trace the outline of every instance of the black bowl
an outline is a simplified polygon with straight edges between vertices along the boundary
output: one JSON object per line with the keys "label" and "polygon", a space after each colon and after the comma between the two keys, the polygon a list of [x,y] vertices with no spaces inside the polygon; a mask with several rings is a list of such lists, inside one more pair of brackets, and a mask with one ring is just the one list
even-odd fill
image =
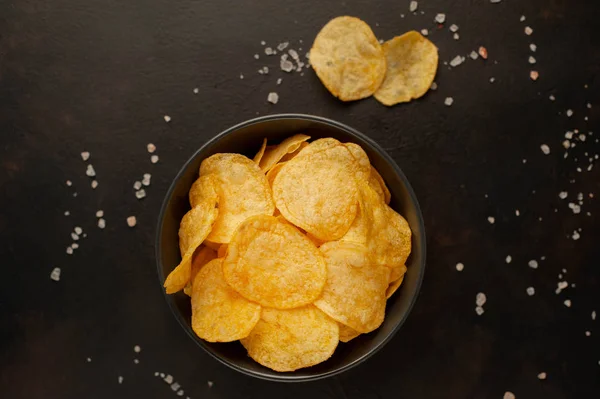
{"label": "black bowl", "polygon": [[312,367],[287,373],[279,373],[264,367],[252,360],[239,342],[227,343],[208,343],[197,337],[191,327],[191,307],[189,298],[182,292],[172,295],[166,295],[166,299],[177,320],[192,339],[214,358],[234,369],[248,375],[268,380],[294,382],[320,379],[338,374],[359,364],[383,347],[398,330],[408,315],[418,295],[425,269],[425,235],[423,219],[416,197],[406,177],[390,156],[377,144],[362,133],[338,122],[315,116],[296,114],[282,114],[262,117],[247,121],[226,130],[205,144],[185,164],[173,182],[165,198],[159,217],[156,242],[156,253],[158,273],[161,289],[167,275],[180,261],[178,234],[180,220],[189,209],[188,192],[193,182],[197,179],[200,164],[202,160],[216,153],[241,153],[251,158],[257,152],[265,136],[271,144],[297,133],[305,133],[313,138],[332,137],[344,142],[353,142],[360,145],[367,153],[373,166],[380,172],[392,195],[390,206],[406,218],[412,230],[412,252],[406,264],[408,270],[403,283],[396,293],[388,300],[385,319],[380,328],[368,334],[362,335],[346,344],[340,343],[334,354],[329,360]]}

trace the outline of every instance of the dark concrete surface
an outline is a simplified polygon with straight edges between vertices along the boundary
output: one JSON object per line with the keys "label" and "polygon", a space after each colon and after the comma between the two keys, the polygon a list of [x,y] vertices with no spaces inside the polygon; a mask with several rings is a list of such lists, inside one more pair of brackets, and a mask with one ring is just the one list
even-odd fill
{"label": "dark concrete surface", "polygon": [[[155,371],[171,374],[191,398],[501,398],[509,390],[519,398],[591,398],[600,396],[600,330],[590,316],[592,310],[600,311],[599,166],[587,172],[588,159],[598,153],[600,94],[600,5],[597,1],[545,0],[490,2],[486,0],[420,0],[418,15],[408,14],[408,1],[237,1],[7,0],[0,2],[0,250],[2,273],[0,296],[0,398],[175,398],[175,392],[153,375]],[[212,360],[186,336],[168,310],[157,280],[153,247],[157,214],[167,187],[185,160],[213,135],[234,124],[259,115],[285,112],[309,113],[333,118],[363,131],[387,149],[408,176],[421,203],[428,233],[428,266],[420,297],[405,326],[381,352],[360,366],[336,378],[296,385],[269,383],[241,375]],[[273,46],[286,39],[307,51],[320,27],[332,17],[346,14],[358,16],[370,23],[377,36],[386,39],[409,30],[427,28],[444,62],[485,45],[490,59],[470,61],[452,70],[440,63],[437,91],[409,104],[386,108],[372,99],[344,105],[328,94],[311,70],[292,75],[279,71],[277,59],[264,57],[261,39]],[[595,132],[563,158],[565,131]],[[100,187],[92,190],[79,152],[90,151]],[[153,180],[143,201],[136,200],[131,184],[149,172]],[[65,254],[74,226],[81,226],[87,234],[73,255]],[[554,292],[562,268],[568,269],[563,279],[576,284],[557,296]],[[487,293],[484,315],[474,314],[476,293]],[[574,214],[567,205],[581,192],[584,196],[581,214]],[[145,147],[148,142],[156,144],[160,162],[152,165]],[[94,213],[104,209],[107,228],[98,230]],[[446,14],[446,25],[438,30],[432,20],[438,11]],[[528,65],[529,43],[537,44],[536,65]],[[448,28],[453,22],[460,26],[460,41],[453,40]],[[49,279],[54,266],[62,268],[60,283]],[[280,94],[277,106],[266,102],[270,90]],[[130,230],[124,219],[136,214],[139,225]],[[528,79],[531,68],[540,71],[538,82]],[[266,77],[255,72],[265,64],[272,70]],[[540,261],[537,271],[526,266],[530,258]],[[552,149],[548,156],[539,151],[544,142]],[[442,104],[449,95],[455,99],[451,108]],[[457,261],[466,264],[463,273],[455,271]],[[534,28],[531,37],[523,33],[525,25]],[[558,198],[560,190],[570,193],[566,201]],[[532,298],[525,293],[530,285],[537,290]],[[568,238],[580,227],[580,240]],[[544,382],[536,377],[541,371],[549,375]]]}

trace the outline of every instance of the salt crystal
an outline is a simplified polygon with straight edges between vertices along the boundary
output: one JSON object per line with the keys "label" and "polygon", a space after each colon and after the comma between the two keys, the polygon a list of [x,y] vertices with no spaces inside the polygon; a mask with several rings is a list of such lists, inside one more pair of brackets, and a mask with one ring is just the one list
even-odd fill
{"label": "salt crystal", "polygon": [[72,186],[72,182],[69,180],[67,180],[66,183],[67,186]]}
{"label": "salt crystal", "polygon": [[86,360],[89,364],[92,360],[90,357],[87,357]]}
{"label": "salt crystal", "polygon": [[83,231],[81,227],[77,226],[74,229],[74,230],[77,235],[81,235]]}
{"label": "salt crystal", "polygon": [[73,253],[73,248],[70,246],[66,248],[66,253],[70,255],[74,254]]}
{"label": "salt crystal", "polygon": [[530,70],[530,79],[534,81],[536,81],[538,79],[539,75],[540,74],[536,71],[532,70],[531,72]]}
{"label": "salt crystal", "polygon": [[538,47],[534,44],[532,42],[529,46],[531,51],[534,52],[536,52],[537,48]]}
{"label": "salt crystal", "polygon": [[515,395],[512,392],[508,391],[504,393],[503,399],[515,399]]}
{"label": "salt crystal", "polygon": [[86,174],[87,176],[92,177],[96,176],[96,173],[94,169],[93,165],[89,164],[88,166],[87,164]]}
{"label": "salt crystal", "polygon": [[141,199],[145,197],[146,197],[146,193],[144,189],[141,189],[137,191],[136,190],[135,195],[137,199]]}
{"label": "salt crystal", "polygon": [[[562,143],[562,144],[565,149],[569,149],[571,145],[570,141],[568,140],[564,140]],[[567,154],[566,152],[565,155]]]}
{"label": "salt crystal", "polygon": [[561,191],[563,192],[560,192],[558,196],[559,196],[560,199],[563,199],[567,198],[568,194],[566,191]]}
{"label": "salt crystal", "polygon": [[151,182],[151,174],[147,173],[146,172],[143,176],[142,183],[145,186],[149,186]]}
{"label": "salt crystal", "polygon": [[528,287],[526,290],[526,291],[529,296],[533,296],[535,294],[535,290],[534,287]]}
{"label": "salt crystal", "polygon": [[65,216],[69,216],[70,215],[70,211],[65,211],[64,214]]}
{"label": "salt crystal", "polygon": [[94,189],[98,187],[99,183],[98,184],[97,180],[92,180],[91,184],[91,188]]}
{"label": "salt crystal", "polygon": [[486,48],[482,46],[480,46],[478,50],[479,55],[484,59],[487,59],[488,57],[488,53]]}
{"label": "salt crystal", "polygon": [[76,249],[79,248],[79,244],[77,243],[72,243],[71,246],[72,249]]}
{"label": "salt crystal", "polygon": [[456,32],[460,29],[459,28],[456,24],[452,24],[449,28],[450,31],[452,32]]}
{"label": "salt crystal", "polygon": [[279,85],[282,83],[282,78],[278,78],[276,84]]}
{"label": "salt crystal", "polygon": [[569,108],[566,112],[566,114],[569,118],[570,117],[573,115],[573,111],[570,109]]}
{"label": "salt crystal", "polygon": [[164,115],[164,118],[165,122],[169,123],[171,121],[171,117],[168,115]]}
{"label": "salt crystal", "polygon": [[50,275],[50,278],[53,280],[58,282],[60,279],[61,269],[57,267],[55,267],[52,271]]}
{"label": "salt crystal", "polygon": [[244,79],[244,75],[242,74],[240,74],[240,79]]}
{"label": "salt crystal", "polygon": [[416,11],[418,7],[418,2],[416,1],[411,1],[409,5],[409,11],[412,12]]}
{"label": "salt crystal", "polygon": [[479,56],[476,51],[471,51],[471,53],[469,55],[471,59],[476,60]]}
{"label": "salt crystal", "polygon": [[122,383],[124,379],[122,376],[118,376],[118,383],[121,384],[122,384]]}
{"label": "salt crystal", "polygon": [[588,337],[591,336],[591,332],[589,331],[585,331],[585,335]]}
{"label": "salt crystal", "polygon": [[510,264],[512,260],[512,258],[509,254],[507,257],[506,255],[505,262],[508,264]]}
{"label": "salt crystal", "polygon": [[533,29],[528,26],[526,26],[524,30],[525,34],[527,35],[531,35],[533,33]]}
{"label": "salt crystal", "polygon": [[462,263],[457,263],[456,266],[456,270],[460,272],[461,271],[464,269],[464,264]]}
{"label": "salt crystal", "polygon": [[271,92],[268,94],[267,101],[273,104],[277,104],[279,99],[279,97],[277,93],[275,92]]}
{"label": "salt crystal", "polygon": [[575,230],[572,235],[572,239],[574,240],[578,240],[580,237],[579,231],[578,233],[576,230]]}
{"label": "salt crystal", "polygon": [[458,66],[464,62],[465,58],[459,55],[457,55],[449,62],[450,66],[454,67]]}
{"label": "salt crystal", "polygon": [[591,315],[591,319],[594,320],[596,319],[596,311],[592,311]]}
{"label": "salt crystal", "polygon": [[136,358],[133,360],[134,364],[139,364],[139,360]]}
{"label": "salt crystal", "polygon": [[453,39],[455,40],[459,40],[460,36],[459,37],[459,33],[454,33],[453,35]]}
{"label": "salt crystal", "polygon": [[100,229],[104,229],[106,227],[106,223],[105,219],[101,218],[99,218],[97,224]]}
{"label": "salt crystal", "polygon": [[550,149],[548,145],[544,144],[543,143],[540,147],[542,151],[545,155],[548,155],[550,153]]}
{"label": "salt crystal", "polygon": [[80,154],[83,161],[87,161],[89,159],[90,155],[90,153],[86,151],[82,152],[80,153],[82,154]]}
{"label": "salt crystal", "polygon": [[446,97],[445,102],[444,100],[444,104],[447,106],[451,106],[452,105],[454,101],[452,97]]}
{"label": "salt crystal", "polygon": [[555,96],[554,95],[550,95],[549,98],[551,101],[555,101]]}
{"label": "salt crystal", "polygon": [[127,220],[127,224],[129,227],[133,227],[136,226],[137,221],[135,216],[130,216],[125,220]]}
{"label": "salt crystal", "polygon": [[257,59],[259,59],[259,55],[258,54],[254,54],[254,58]]}
{"label": "salt crystal", "polygon": [[95,215],[97,215],[95,216],[99,218],[103,217],[104,213],[103,210],[98,210]]}
{"label": "salt crystal", "polygon": [[495,79],[496,78],[492,77],[489,79],[490,83],[494,83]]}
{"label": "salt crystal", "polygon": [[532,56],[529,56],[528,60],[529,64],[534,64],[536,63],[536,59]]}
{"label": "salt crystal", "polygon": [[262,46],[266,45],[266,43],[264,40],[260,42],[262,44],[260,45],[264,45]]}
{"label": "salt crystal", "polygon": [[547,374],[544,372],[542,372],[538,374],[537,378],[541,380],[545,380],[547,378]]}
{"label": "salt crystal", "polygon": [[523,15],[521,15],[520,20],[520,22],[524,22],[526,19],[527,18]]}
{"label": "salt crystal", "polygon": [[141,347],[139,345],[135,345],[133,348],[134,352],[136,353],[140,353],[141,351]]}
{"label": "salt crystal", "polygon": [[499,3],[502,1],[500,0],[490,0],[490,3],[495,4]]}
{"label": "salt crystal", "polygon": [[535,260],[530,260],[528,263],[528,265],[530,268],[537,269],[538,267],[538,262]]}
{"label": "salt crystal", "polygon": [[207,381],[207,384],[210,389],[213,385],[213,382],[211,381]]}
{"label": "salt crystal", "polygon": [[134,190],[138,190],[141,189],[142,185],[143,184],[139,181],[135,181],[133,186]]}
{"label": "salt crystal", "polygon": [[431,87],[430,85],[430,89],[435,91],[436,89],[437,91],[438,86],[436,82],[432,82]]}
{"label": "salt crystal", "polygon": [[289,43],[290,42],[283,42],[279,44],[278,43],[277,50],[282,51],[286,49],[288,47]]}
{"label": "salt crystal", "polygon": [[482,307],[478,306],[475,308],[476,314],[480,316],[484,313],[484,309]]}
{"label": "salt crystal", "polygon": [[166,375],[163,380],[168,384],[171,385],[169,384],[173,383],[173,377],[170,375]]}
{"label": "salt crystal", "polygon": [[181,388],[177,393],[178,396],[183,396],[184,394],[184,392]]}
{"label": "salt crystal", "polygon": [[266,55],[273,55],[273,49],[270,47],[266,47],[264,51]]}
{"label": "salt crystal", "polygon": [[428,32],[429,33],[427,29],[423,29],[422,28],[421,33],[423,36],[428,36]]}
{"label": "salt crystal", "polygon": [[567,299],[563,302],[565,306],[570,308],[572,304],[571,300]]}
{"label": "salt crystal", "polygon": [[199,89],[198,88],[194,88],[193,91],[194,94],[198,94],[199,93]]}
{"label": "salt crystal", "polygon": [[172,385],[171,383],[171,388],[173,391],[177,391],[181,386],[179,383],[175,382]]}
{"label": "salt crystal", "polygon": [[160,378],[164,378],[163,379],[165,378],[165,374],[164,373],[160,373]]}
{"label": "salt crystal", "polygon": [[71,234],[71,238],[76,241],[77,240],[79,240],[79,236],[76,234],[72,232]]}
{"label": "salt crystal", "polygon": [[487,218],[487,219],[490,224],[494,224],[495,222],[495,218],[491,216]]}
{"label": "salt crystal", "polygon": [[520,216],[520,212],[517,208],[517,210],[515,210],[515,214],[516,216]]}
{"label": "salt crystal", "polygon": [[159,160],[159,159],[158,155],[152,155],[150,159],[151,161],[151,163],[156,164]]}
{"label": "salt crystal", "polygon": [[486,302],[486,295],[483,293],[481,292],[476,295],[476,305],[479,306],[483,306]]}
{"label": "salt crystal", "polygon": [[150,153],[154,153],[156,149],[156,146],[152,143],[148,143],[147,146],[147,151]]}
{"label": "salt crystal", "polygon": [[443,24],[445,21],[446,15],[442,13],[438,13],[435,18],[435,22],[440,23],[438,24]]}

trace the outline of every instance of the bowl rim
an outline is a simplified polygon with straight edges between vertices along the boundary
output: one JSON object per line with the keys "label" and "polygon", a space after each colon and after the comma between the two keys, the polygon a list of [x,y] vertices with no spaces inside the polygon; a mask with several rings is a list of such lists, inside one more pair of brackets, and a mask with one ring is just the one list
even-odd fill
{"label": "bowl rim", "polygon": [[[158,217],[155,244],[155,252],[158,282],[166,301],[172,313],[186,333],[199,346],[213,358],[225,365],[245,375],[269,381],[280,382],[301,382],[314,381],[338,375],[359,365],[374,355],[390,341],[403,325],[411,312],[418,298],[424,277],[426,262],[426,238],[424,221],[420,206],[415,193],[406,176],[390,155],[375,141],[361,132],[340,122],[320,116],[296,113],[284,113],[267,115],[247,120],[224,130],[207,141],[184,163],[175,177],[165,195]],[[190,165],[204,149],[212,145],[228,135],[244,127],[269,121],[287,119],[297,119],[322,123],[345,131],[365,141],[375,149],[393,169],[403,182],[411,200],[414,205],[420,231],[419,237],[422,244],[422,257],[420,271],[417,279],[416,290],[402,318],[392,330],[384,339],[365,354],[352,362],[334,370],[308,376],[295,376],[291,374],[283,374],[275,376],[257,371],[248,370],[226,359],[220,357],[211,351],[205,343],[194,334],[187,322],[175,307],[174,302],[163,288],[162,250],[160,245],[164,215],[175,187]]]}

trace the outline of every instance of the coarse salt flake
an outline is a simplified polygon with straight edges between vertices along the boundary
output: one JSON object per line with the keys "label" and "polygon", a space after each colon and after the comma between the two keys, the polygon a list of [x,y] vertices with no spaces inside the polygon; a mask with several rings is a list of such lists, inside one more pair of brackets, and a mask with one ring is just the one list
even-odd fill
{"label": "coarse salt flake", "polygon": [[529,64],[534,64],[536,63],[536,59],[532,56],[529,56],[528,60]]}
{"label": "coarse salt flake", "polygon": [[136,353],[140,353],[141,351],[141,347],[139,345],[135,345],[133,348],[134,352]]}
{"label": "coarse salt flake", "polygon": [[529,296],[533,296],[535,294],[535,290],[534,287],[528,287],[526,290],[526,291]]}
{"label": "coarse salt flake", "polygon": [[547,374],[544,372],[542,372],[537,375],[537,378],[541,380],[545,380],[547,378]]}
{"label": "coarse salt flake", "polygon": [[141,199],[146,197],[146,193],[144,189],[141,189],[137,191],[136,190],[135,195],[137,199]]}
{"label": "coarse salt flake", "polygon": [[452,97],[446,97],[445,101],[444,99],[444,103],[446,106],[450,106],[452,105],[454,101]]}
{"label": "coarse salt flake", "polygon": [[106,223],[105,219],[101,218],[99,218],[97,224],[97,225],[100,229],[104,229],[106,227]]}
{"label": "coarse salt flake", "polygon": [[147,149],[148,153],[154,153],[156,149],[156,146],[152,143],[148,143],[147,145]]}
{"label": "coarse salt flake", "polygon": [[572,304],[571,300],[567,299],[563,302],[565,306],[570,308]]}
{"label": "coarse salt flake", "polygon": [[531,35],[533,33],[533,29],[531,27],[527,26],[526,26],[524,30],[525,34],[527,35]]}
{"label": "coarse salt flake", "polygon": [[92,177],[96,176],[96,173],[94,168],[93,165],[89,164],[88,166],[87,164],[86,174],[87,176]]}
{"label": "coarse salt flake", "polygon": [[490,224],[494,224],[495,222],[495,218],[491,216],[490,215],[487,219]]}
{"label": "coarse salt flake", "polygon": [[136,226],[137,221],[135,216],[130,216],[126,219],[128,227],[132,227]]}
{"label": "coarse salt flake", "polygon": [[486,302],[487,299],[485,294],[481,292],[476,295],[476,305],[479,306],[483,306]]}
{"label": "coarse salt flake", "polygon": [[95,214],[97,218],[99,218],[103,217],[104,213],[103,210],[99,210],[95,212],[97,213]]}
{"label": "coarse salt flake", "polygon": [[548,155],[550,153],[550,149],[548,145],[546,144],[542,144],[540,147],[540,148],[545,155]]}
{"label": "coarse salt flake", "polygon": [[121,384],[122,384],[122,383],[124,379],[122,376],[118,376],[118,383]]}
{"label": "coarse salt flake", "polygon": [[151,182],[151,174],[147,173],[146,172],[143,176],[142,182],[141,183],[145,186],[149,186]]}
{"label": "coarse salt flake", "polygon": [[159,159],[158,155],[152,155],[150,159],[151,161],[151,163],[156,164],[159,160]]}
{"label": "coarse salt flake", "polygon": [[55,267],[52,271],[50,275],[50,278],[53,280],[58,282],[60,279],[61,269],[57,267]]}
{"label": "coarse salt flake", "polygon": [[438,13],[435,18],[435,22],[440,23],[438,24],[443,24],[445,21],[446,15],[442,13]]}
{"label": "coarse salt flake", "polygon": [[273,104],[277,104],[279,99],[279,95],[275,92],[271,92],[268,94],[267,101]]}
{"label": "coarse salt flake", "polygon": [[416,1],[411,1],[409,4],[409,11],[412,12],[416,11],[418,7],[418,2]]}
{"label": "coarse salt flake", "polygon": [[171,121],[171,117],[168,115],[164,115],[164,117],[163,117],[165,122],[169,123]]}
{"label": "coarse salt flake", "polygon": [[511,263],[512,259],[513,258],[509,255],[507,255],[505,259],[505,261],[507,264]]}
{"label": "coarse salt flake", "polygon": [[464,269],[464,264],[462,263],[457,263],[456,266],[456,270],[460,272],[461,271]]}
{"label": "coarse salt flake", "polygon": [[481,316],[484,312],[484,311],[483,307],[479,306],[478,305],[475,309],[475,310],[477,314],[477,315]]}
{"label": "coarse salt flake", "polygon": [[90,153],[86,151],[82,152],[80,153],[82,154],[80,154],[83,161],[87,161],[89,159],[90,155]]}
{"label": "coarse salt flake", "polygon": [[570,109],[569,108],[566,112],[566,114],[569,118],[570,117],[573,115],[573,111]]}
{"label": "coarse salt flake", "polygon": [[91,184],[91,188],[94,189],[96,189],[97,188],[99,184],[97,180],[92,180]]}
{"label": "coarse salt flake", "polygon": [[169,374],[170,375],[166,375],[163,380],[168,384],[169,384],[169,385],[173,383],[173,377]]}

